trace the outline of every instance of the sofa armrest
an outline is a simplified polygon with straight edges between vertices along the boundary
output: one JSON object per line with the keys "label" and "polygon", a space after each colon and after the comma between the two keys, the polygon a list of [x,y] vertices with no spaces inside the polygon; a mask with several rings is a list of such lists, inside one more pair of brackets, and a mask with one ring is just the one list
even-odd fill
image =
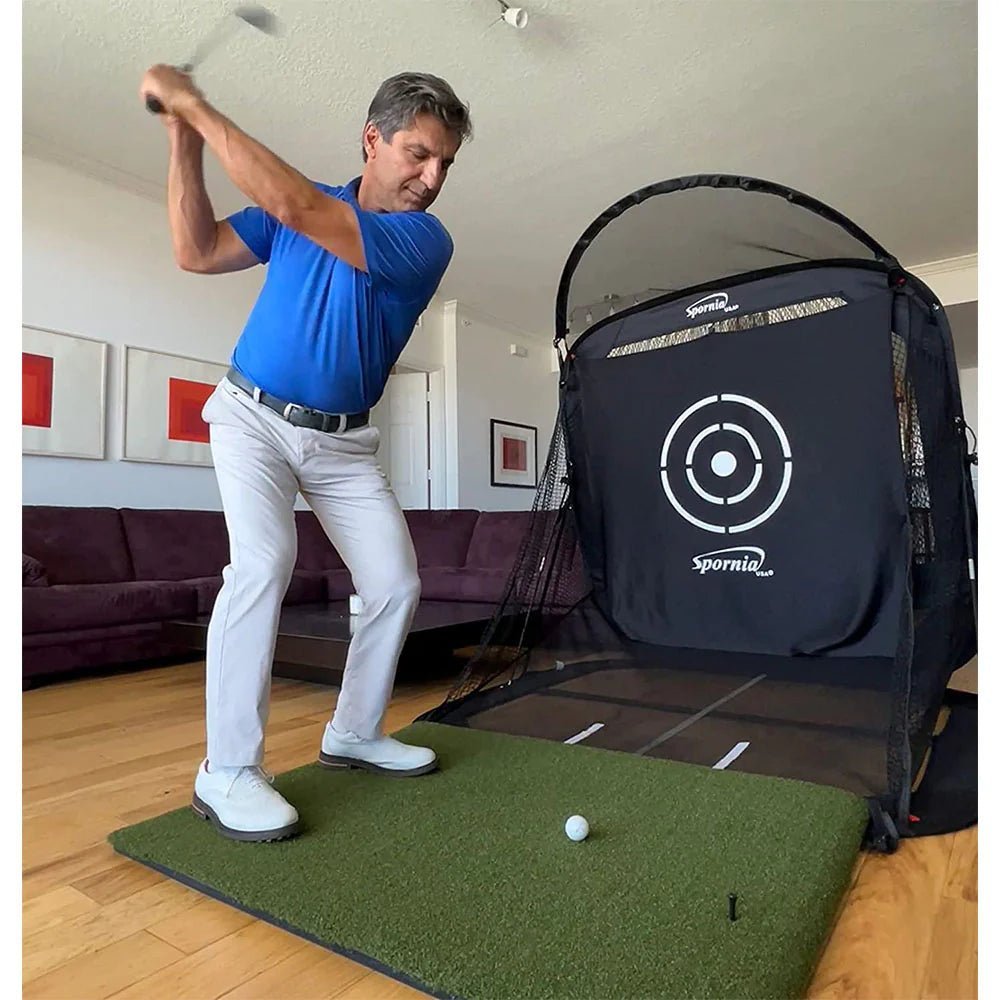
{"label": "sofa armrest", "polygon": [[50,585],[45,567],[39,560],[22,552],[22,587],[42,587]]}

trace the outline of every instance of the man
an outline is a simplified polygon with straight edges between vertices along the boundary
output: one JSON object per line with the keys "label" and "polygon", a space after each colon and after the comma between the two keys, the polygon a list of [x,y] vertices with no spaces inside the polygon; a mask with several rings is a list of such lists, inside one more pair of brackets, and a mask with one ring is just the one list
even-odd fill
{"label": "man", "polygon": [[[207,755],[196,776],[193,807],[225,836],[244,841],[277,840],[299,832],[299,813],[274,789],[262,767],[277,619],[297,555],[293,505],[300,491],[346,563],[363,606],[349,651],[337,707],[321,738],[320,762],[328,766],[360,766],[397,775],[422,775],[437,766],[433,750],[405,745],[381,733],[382,718],[391,695],[397,661],[418,600],[420,585],[412,542],[398,503],[375,460],[379,431],[368,423],[368,411],[381,397],[389,373],[450,263],[453,242],[440,222],[426,212],[438,195],[460,145],[471,133],[469,113],[446,82],[428,74],[404,73],[382,83],[371,105],[362,135],[363,173],[343,188],[313,183],[212,108],[185,73],[158,65],[145,73],[140,96],[158,98],[169,134],[168,209],[175,258],[182,269],[212,275],[268,264],[266,279],[232,355],[230,370],[203,408],[230,541],[230,558],[209,626],[206,689]],[[201,159],[205,143],[253,206],[217,222],[205,188]]]}

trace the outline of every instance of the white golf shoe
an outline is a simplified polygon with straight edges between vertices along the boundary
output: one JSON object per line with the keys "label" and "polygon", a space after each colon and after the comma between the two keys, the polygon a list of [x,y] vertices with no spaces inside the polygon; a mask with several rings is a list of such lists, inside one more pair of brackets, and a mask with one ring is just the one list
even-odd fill
{"label": "white golf shoe", "polygon": [[397,777],[422,775],[435,770],[438,764],[435,752],[428,748],[410,746],[387,736],[364,739],[353,733],[341,733],[333,729],[332,724],[328,723],[324,732],[319,759],[321,765],[332,768],[349,767],[360,768]]}
{"label": "white golf shoe", "polygon": [[192,807],[199,816],[210,821],[221,834],[234,840],[255,842],[281,840],[292,836],[299,831],[299,817],[296,809],[283,798],[271,785],[273,778],[261,768],[250,766],[213,769],[209,772],[207,759],[201,763],[196,779]]}

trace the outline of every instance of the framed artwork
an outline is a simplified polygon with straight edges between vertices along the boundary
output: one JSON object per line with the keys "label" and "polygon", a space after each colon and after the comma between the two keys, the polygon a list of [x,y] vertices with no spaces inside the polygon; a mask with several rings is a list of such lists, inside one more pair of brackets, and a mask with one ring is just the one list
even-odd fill
{"label": "framed artwork", "polygon": [[122,458],[127,461],[212,466],[208,425],[202,420],[201,413],[205,403],[228,370],[226,365],[126,345],[123,357],[123,439]]}
{"label": "framed artwork", "polygon": [[537,428],[530,426],[491,419],[491,486],[523,488],[537,488]]}
{"label": "framed artwork", "polygon": [[105,458],[107,370],[108,343],[22,325],[22,454],[101,460]]}

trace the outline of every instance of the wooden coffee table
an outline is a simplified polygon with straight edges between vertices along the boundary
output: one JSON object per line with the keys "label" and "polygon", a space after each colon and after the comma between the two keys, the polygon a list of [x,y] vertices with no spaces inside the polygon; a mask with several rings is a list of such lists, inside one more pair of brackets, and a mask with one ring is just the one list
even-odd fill
{"label": "wooden coffee table", "polygon": [[[335,685],[341,681],[349,644],[354,634],[356,618],[350,615],[347,600],[315,604],[295,605],[283,608],[279,621],[272,675]],[[495,609],[495,605],[484,603],[422,600],[418,606],[400,659],[398,677],[415,679],[441,675],[452,669],[452,653],[456,648],[478,642]],[[185,642],[193,649],[205,650],[210,614],[165,622],[164,628],[172,638]]]}

